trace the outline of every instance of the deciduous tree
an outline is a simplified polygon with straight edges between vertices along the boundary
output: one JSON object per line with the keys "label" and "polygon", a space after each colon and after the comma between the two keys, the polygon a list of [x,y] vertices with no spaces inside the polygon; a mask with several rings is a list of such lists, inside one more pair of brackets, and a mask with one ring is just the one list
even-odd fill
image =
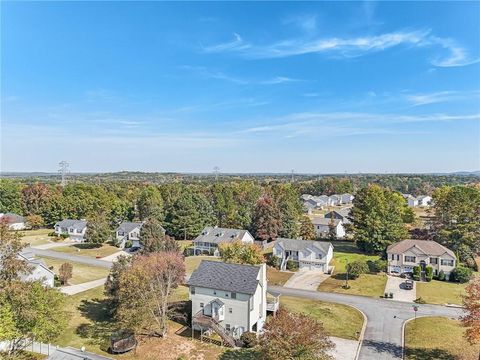
{"label": "deciduous tree", "polygon": [[164,251],[180,251],[180,248],[176,240],[165,234],[165,231],[158,220],[155,218],[148,218],[146,222],[143,225],[140,234],[140,241],[143,246],[142,252],[146,253]]}
{"label": "deciduous tree", "polygon": [[121,255],[117,259],[113,264],[110,270],[110,272],[105,283],[104,293],[109,299],[110,304],[109,308],[112,314],[115,314],[120,301],[119,299],[120,279],[123,273],[129,269],[131,265],[133,258],[129,256]]}
{"label": "deciduous tree", "polygon": [[28,263],[19,257],[19,254],[24,247],[21,241],[18,233],[9,230],[7,222],[3,220],[0,220],[0,287],[2,287],[4,281],[6,283],[16,280],[21,276],[30,272]]}
{"label": "deciduous tree", "polygon": [[265,260],[262,253],[262,249],[258,246],[254,244],[245,244],[240,241],[236,241],[231,243],[226,243],[220,244],[219,250],[222,260],[226,262],[244,264],[256,265],[264,262]]}
{"label": "deciduous tree", "polygon": [[68,279],[69,281],[72,277],[73,273],[73,265],[70,263],[64,263],[60,266],[59,271],[59,279],[62,285],[68,284]]}
{"label": "deciduous tree", "polygon": [[43,226],[44,226],[44,221],[41,215],[30,215],[26,217],[26,221],[28,225],[29,226],[33,229],[37,229]]}
{"label": "deciduous tree", "polygon": [[103,215],[97,215],[97,216],[88,221],[87,229],[85,235],[85,241],[91,243],[97,244],[101,244],[111,239],[112,234],[109,227],[109,224]]}
{"label": "deciduous tree", "polygon": [[466,293],[463,299],[463,304],[464,310],[466,314],[461,319],[462,323],[467,329],[465,335],[468,341],[473,344],[476,343],[480,343],[480,276],[474,276],[470,281],[466,288]]}
{"label": "deciduous tree", "polygon": [[280,212],[276,203],[269,195],[263,195],[257,202],[254,212],[252,227],[253,228],[253,232],[256,238],[262,240],[274,240],[277,238],[281,228]]}
{"label": "deciduous tree", "polygon": [[137,207],[140,220],[145,220],[148,218],[155,218],[160,221],[162,221],[164,217],[163,210],[163,201],[160,192],[156,186],[150,185],[143,189],[140,193],[137,202]]}
{"label": "deciduous tree", "polygon": [[302,217],[300,221],[300,237],[305,240],[314,240],[316,239],[316,235],[314,226],[312,222],[308,216],[302,216]]}

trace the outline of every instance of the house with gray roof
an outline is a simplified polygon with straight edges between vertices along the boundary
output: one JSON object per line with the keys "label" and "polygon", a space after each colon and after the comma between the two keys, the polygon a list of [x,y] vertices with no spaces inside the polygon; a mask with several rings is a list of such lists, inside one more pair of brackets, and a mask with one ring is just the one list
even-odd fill
{"label": "house with gray roof", "polygon": [[345,193],[340,195],[341,200],[341,204],[349,204],[353,202],[354,196],[353,195],[348,193]]}
{"label": "house with gray roof", "polygon": [[435,276],[441,271],[445,273],[447,280],[451,272],[456,266],[456,256],[453,251],[434,241],[426,240],[407,239],[390,245],[387,249],[388,271],[393,274],[409,273],[413,272],[413,266],[420,266],[422,274],[427,266],[431,266]]}
{"label": "house with gray roof", "polygon": [[324,238],[328,237],[331,225],[333,225],[335,230],[336,238],[340,239],[345,237],[346,233],[342,220],[337,219],[333,219],[333,222],[330,218],[320,217],[313,217],[311,220],[314,226],[315,231],[318,238]]}
{"label": "house with gray roof", "polygon": [[324,217],[329,219],[333,216],[334,220],[335,219],[341,220],[343,224],[347,224],[350,223],[349,216],[351,209],[349,208],[343,208],[341,209],[333,210],[326,213]]}
{"label": "house with gray roof", "polygon": [[79,242],[83,242],[87,227],[87,221],[83,220],[65,219],[54,224],[55,232],[58,236],[62,235],[68,235],[70,239]]}
{"label": "house with gray roof", "polygon": [[[120,248],[124,248],[127,243],[131,241],[131,247],[134,248],[141,247],[140,240],[140,235],[141,229],[143,225],[143,222],[122,222],[116,230],[116,240],[117,244]],[[165,229],[162,228],[163,234],[165,234]]]}
{"label": "house with gray roof", "polygon": [[7,223],[10,230],[22,230],[26,228],[25,220],[24,217],[13,213],[0,213],[0,221],[6,222]]}
{"label": "house with gray roof", "polygon": [[298,264],[298,268],[301,270],[317,270],[324,273],[328,273],[330,270],[330,263],[333,257],[334,246],[329,242],[296,239],[278,238],[275,242],[273,249],[273,256],[280,258],[280,269],[285,270],[288,261],[293,261]]}
{"label": "house with gray roof", "polygon": [[193,272],[188,281],[189,290],[192,307],[192,329],[203,332],[214,331],[227,343],[231,346],[235,346],[235,339],[239,339],[242,333],[249,331],[259,333],[263,328],[267,313],[267,291],[266,268],[265,264],[257,265],[249,265],[226,263],[216,261],[202,260],[198,268]]}
{"label": "house with gray roof", "polygon": [[208,254],[219,256],[218,247],[221,243],[229,243],[237,241],[244,243],[254,243],[254,238],[247,230],[233,229],[229,228],[209,227],[208,226],[203,229],[201,234],[196,237],[193,241],[195,255]]}

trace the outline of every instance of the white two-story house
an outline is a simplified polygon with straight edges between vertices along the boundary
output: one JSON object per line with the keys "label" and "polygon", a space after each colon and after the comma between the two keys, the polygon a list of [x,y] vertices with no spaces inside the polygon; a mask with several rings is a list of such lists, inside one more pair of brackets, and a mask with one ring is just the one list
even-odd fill
{"label": "white two-story house", "polygon": [[420,266],[423,272],[427,266],[432,267],[434,275],[437,275],[442,269],[448,279],[451,272],[456,266],[456,257],[453,251],[434,241],[418,240],[404,240],[387,247],[388,272],[396,274],[413,272],[413,266]]}
{"label": "white two-story house", "polygon": [[[329,234],[331,224],[332,226],[332,221],[330,218],[320,217],[313,217],[311,220],[314,226],[317,237],[322,238],[326,238]],[[333,219],[333,224],[336,236],[336,237],[340,239],[345,237],[346,233],[345,229],[341,220],[337,219]]]}
{"label": "white two-story house", "polygon": [[317,270],[327,274],[330,270],[330,266],[329,265],[333,257],[333,245],[329,242],[294,239],[278,238],[273,248],[273,255],[281,259],[280,267],[281,271],[286,269],[286,265],[289,260],[296,262],[300,270]]}
{"label": "white two-story house", "polygon": [[202,260],[199,266],[192,274],[187,283],[190,290],[190,299],[192,303],[192,329],[199,331],[213,331],[220,335],[224,341],[233,346],[234,340],[239,338],[243,332],[260,332],[265,324],[267,309],[267,291],[266,268],[265,263],[258,266],[226,263],[214,261]]}
{"label": "white two-story house", "polygon": [[42,259],[36,259],[33,253],[25,251],[18,254],[18,258],[28,263],[29,272],[25,274],[20,274],[21,281],[41,281],[45,287],[54,287],[54,280],[55,276],[54,272],[50,270]]}
{"label": "white two-story house", "polygon": [[243,243],[254,243],[254,238],[247,230],[213,227],[205,227],[200,235],[193,240],[194,250],[194,255],[200,255],[205,253],[217,256],[219,255],[218,248],[219,244],[224,243],[229,243],[237,241],[241,241]]}
{"label": "white two-story house", "polygon": [[76,241],[83,242],[87,227],[87,222],[84,220],[65,219],[54,224],[55,232],[58,236],[63,234],[68,235],[70,239]]}
{"label": "white two-story house", "polygon": [[[140,240],[140,234],[143,223],[141,222],[122,222],[116,230],[116,240],[117,244],[120,248],[124,248],[127,242],[131,242],[133,248],[141,247]],[[162,231],[165,233],[165,230]]]}

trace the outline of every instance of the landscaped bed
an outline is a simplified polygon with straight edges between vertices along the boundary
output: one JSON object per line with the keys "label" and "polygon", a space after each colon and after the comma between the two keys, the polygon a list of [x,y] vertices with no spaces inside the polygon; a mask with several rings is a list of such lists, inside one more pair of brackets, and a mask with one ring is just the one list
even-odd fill
{"label": "landscaped bed", "polygon": [[467,360],[477,360],[480,349],[480,345],[473,346],[467,342],[463,335],[465,331],[458,320],[453,320],[442,317],[422,317],[408,322],[405,328],[405,360],[422,360],[426,359],[447,360],[454,360],[458,359]]}
{"label": "landscaped bed", "polygon": [[108,269],[79,263],[71,262],[64,260],[44,257],[43,259],[48,267],[53,266],[54,273],[58,275],[59,268],[62,264],[67,262],[73,265],[73,275],[69,282],[70,285],[74,285],[103,278],[107,276],[109,272]]}
{"label": "landscaped bed", "polygon": [[85,243],[78,244],[74,244],[70,246],[60,247],[56,247],[49,250],[77,255],[86,256],[96,258],[100,258],[108,256],[122,250],[114,246],[106,244],[101,245],[97,247],[93,244]]}

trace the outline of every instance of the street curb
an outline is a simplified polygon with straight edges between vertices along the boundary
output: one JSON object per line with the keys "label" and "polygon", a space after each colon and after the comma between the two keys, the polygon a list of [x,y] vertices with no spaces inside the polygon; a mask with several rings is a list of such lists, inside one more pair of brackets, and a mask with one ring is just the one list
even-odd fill
{"label": "street curb", "polygon": [[[432,317],[432,315],[420,315],[422,316],[418,316],[410,318],[404,321],[402,325],[401,340],[402,347],[402,351],[401,358],[404,359],[405,357],[405,328],[407,323],[411,321],[419,318],[428,317]],[[434,315],[433,316],[434,318]]]}
{"label": "street curb", "polygon": [[361,348],[363,343],[364,335],[365,333],[368,320],[368,319],[365,313],[361,310],[355,306],[349,305],[346,306],[352,306],[350,307],[354,308],[362,314],[364,319],[362,329],[360,333],[359,340],[358,338],[359,343],[358,344],[357,349],[354,360],[358,360]]}

